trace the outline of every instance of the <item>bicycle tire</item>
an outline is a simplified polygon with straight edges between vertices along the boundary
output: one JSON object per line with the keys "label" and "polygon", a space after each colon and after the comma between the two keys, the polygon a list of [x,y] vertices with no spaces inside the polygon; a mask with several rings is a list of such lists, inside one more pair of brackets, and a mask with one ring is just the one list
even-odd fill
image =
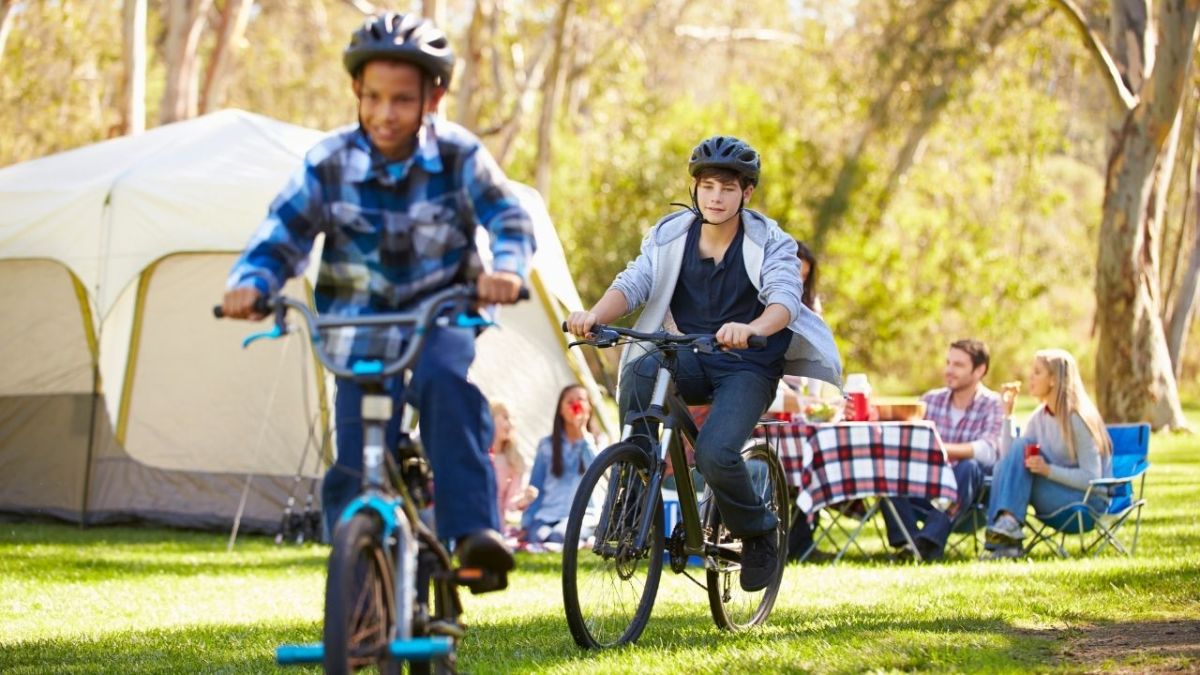
{"label": "bicycle tire", "polygon": [[333,540],[326,583],[324,635],[324,665],[326,673],[337,674],[348,673],[369,665],[375,665],[381,673],[399,675],[401,665],[388,657],[387,648],[393,633],[395,618],[394,584],[389,558],[381,542],[381,524],[377,518],[366,513],[359,513],[337,526]]}
{"label": "bicycle tire", "polygon": [[[610,647],[634,642],[641,636],[650,616],[662,571],[664,546],[662,494],[647,495],[651,464],[645,452],[633,443],[621,442],[611,446],[599,455],[582,478],[571,507],[564,543],[562,580],[565,612],[571,634],[578,646],[589,649]],[[653,513],[646,545],[640,550],[630,550],[645,509],[652,502]],[[584,531],[585,524],[594,527],[604,521],[606,533]]]}
{"label": "bicycle tire", "polygon": [[[760,496],[778,519],[776,530],[778,553],[777,573],[765,589],[754,592],[745,592],[740,585],[740,561],[710,555],[706,560],[707,587],[713,621],[722,630],[739,631],[758,625],[766,621],[774,605],[782,579],[786,558],[789,501],[782,466],[776,454],[763,442],[756,442],[743,449],[742,454]],[[710,499],[707,513],[704,519],[707,530],[722,549],[740,553],[741,542],[732,536],[724,526],[714,499]]]}

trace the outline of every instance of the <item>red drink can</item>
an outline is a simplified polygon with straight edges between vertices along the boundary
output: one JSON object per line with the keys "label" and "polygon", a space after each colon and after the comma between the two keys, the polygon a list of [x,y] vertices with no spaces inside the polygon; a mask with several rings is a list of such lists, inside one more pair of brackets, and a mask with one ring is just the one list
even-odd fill
{"label": "red drink can", "polygon": [[868,402],[866,394],[861,392],[854,392],[849,394],[849,409],[850,415],[846,416],[849,421],[867,421],[870,415]]}
{"label": "red drink can", "polygon": [[1027,459],[1031,457],[1038,456],[1040,453],[1040,445],[1036,443],[1030,443],[1025,446],[1024,453],[1025,458]]}

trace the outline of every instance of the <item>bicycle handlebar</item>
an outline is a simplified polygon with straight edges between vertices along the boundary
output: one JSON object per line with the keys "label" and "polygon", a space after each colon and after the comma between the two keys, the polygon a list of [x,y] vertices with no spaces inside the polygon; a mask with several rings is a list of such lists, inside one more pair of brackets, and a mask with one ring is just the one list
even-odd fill
{"label": "bicycle handlebar", "polygon": [[[476,301],[478,289],[472,284],[457,284],[448,287],[429,297],[415,311],[349,317],[341,316],[319,316],[304,303],[291,297],[280,295],[273,298],[259,298],[255,306],[255,312],[275,315],[275,330],[263,336],[278,337],[289,332],[285,320],[288,309],[296,309],[304,319],[314,345],[314,351],[323,365],[337,377],[355,379],[367,376],[381,379],[392,376],[408,367],[421,349],[428,332],[425,328],[434,322],[447,303]],[[358,371],[336,365],[327,353],[321,331],[325,329],[347,327],[393,327],[413,326],[417,328],[398,358],[384,365]],[[530,294],[528,287],[521,287],[517,300],[529,300]],[[213,307],[214,317],[224,318],[220,305]]]}
{"label": "bicycle handlebar", "polygon": [[[662,346],[671,345],[699,347],[707,350],[724,349],[713,334],[673,334],[662,331],[646,333],[620,327],[601,324],[594,324],[589,337],[572,344],[588,344],[602,348],[614,346],[619,337],[626,337],[638,341],[650,342]],[[768,343],[768,337],[755,335],[748,338],[748,347],[758,349],[765,348]],[[562,332],[569,332],[566,323],[562,322],[561,326]]]}

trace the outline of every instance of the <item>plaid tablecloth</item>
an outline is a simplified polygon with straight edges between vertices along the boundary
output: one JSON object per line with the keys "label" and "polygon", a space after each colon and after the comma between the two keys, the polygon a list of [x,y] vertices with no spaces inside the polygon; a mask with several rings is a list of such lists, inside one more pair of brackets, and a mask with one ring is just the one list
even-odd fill
{"label": "plaid tablecloth", "polygon": [[788,484],[802,489],[796,503],[804,513],[811,513],[825,506],[849,500],[880,496],[905,496],[953,502],[958,498],[956,481],[933,424],[929,422],[904,422],[818,424],[792,423],[759,427],[755,434],[764,435],[777,446]]}

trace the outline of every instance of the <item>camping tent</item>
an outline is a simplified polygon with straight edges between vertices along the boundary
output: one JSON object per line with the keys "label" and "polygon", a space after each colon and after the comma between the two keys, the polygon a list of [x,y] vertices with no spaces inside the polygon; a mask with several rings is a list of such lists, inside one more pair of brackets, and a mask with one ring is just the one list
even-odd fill
{"label": "camping tent", "polygon": [[[277,527],[289,494],[309,495],[330,454],[329,385],[300,336],[240,349],[241,338],[258,327],[250,323],[213,321],[208,309],[220,298],[228,270],[271,200],[321,133],[233,109],[1,169],[0,170],[0,351],[0,512],[44,514],[93,524],[136,518],[175,525],[215,527],[228,525],[244,505],[243,526],[266,532]],[[581,306],[556,235],[539,195],[524,185],[513,184],[536,221],[539,246],[532,277],[534,300],[505,310],[499,327],[481,336],[474,377],[489,396],[501,396],[512,404],[524,451],[549,430],[557,391],[567,383],[581,382],[599,394],[580,355],[568,351],[557,327],[562,312]],[[286,292],[304,297],[307,283],[293,280]]]}

